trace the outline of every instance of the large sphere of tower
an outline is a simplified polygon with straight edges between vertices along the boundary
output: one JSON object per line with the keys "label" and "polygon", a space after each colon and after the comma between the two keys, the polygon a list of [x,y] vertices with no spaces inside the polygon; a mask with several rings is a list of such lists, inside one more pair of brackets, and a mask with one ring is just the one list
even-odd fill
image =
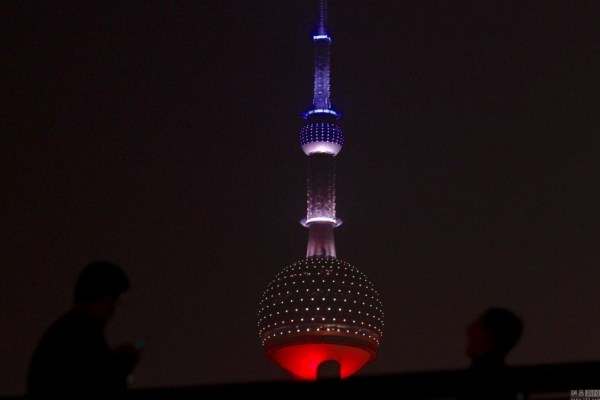
{"label": "large sphere of tower", "polygon": [[339,362],[341,378],[350,376],[376,357],[376,351],[382,336],[383,314],[380,298],[371,281],[355,267],[344,261],[331,257],[310,257],[291,264],[277,274],[262,296],[258,318],[259,334],[267,356],[298,379],[313,380],[317,378],[317,368],[323,362],[333,360]]}

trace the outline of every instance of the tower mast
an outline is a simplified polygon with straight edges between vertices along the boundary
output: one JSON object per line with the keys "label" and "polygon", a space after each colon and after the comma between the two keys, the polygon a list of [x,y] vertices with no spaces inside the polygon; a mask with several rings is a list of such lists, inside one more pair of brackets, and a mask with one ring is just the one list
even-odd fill
{"label": "tower mast", "polygon": [[322,366],[339,365],[339,377],[344,378],[350,376],[376,357],[383,326],[383,312],[379,295],[367,277],[351,264],[337,258],[334,240],[333,229],[342,223],[336,214],[335,171],[335,158],[345,142],[340,120],[340,114],[331,106],[330,91],[330,50],[332,41],[327,28],[327,0],[320,0],[318,26],[312,37],[314,48],[314,87],[312,107],[303,114],[305,121],[300,131],[300,143],[308,162],[306,217],[301,222],[309,231],[306,257],[291,264],[278,273],[268,286],[261,299],[258,320],[259,335],[267,357],[287,371],[296,379],[316,380]]}

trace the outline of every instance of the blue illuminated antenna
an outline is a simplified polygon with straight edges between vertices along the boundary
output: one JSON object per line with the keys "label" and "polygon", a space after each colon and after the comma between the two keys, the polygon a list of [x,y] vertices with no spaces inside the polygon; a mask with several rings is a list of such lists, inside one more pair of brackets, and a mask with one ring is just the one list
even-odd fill
{"label": "blue illuminated antenna", "polygon": [[313,36],[313,40],[315,51],[314,70],[315,68],[314,79],[314,84],[313,107],[304,114],[305,119],[308,115],[315,114],[329,114],[339,119],[339,113],[332,108],[330,97],[330,48],[332,40],[327,29],[327,0],[321,0],[319,10],[319,21],[317,29]]}
{"label": "blue illuminated antenna", "polygon": [[317,34],[320,35],[327,35],[327,31],[326,27],[327,23],[327,1],[325,0],[320,0],[320,5],[319,26],[318,29]]}

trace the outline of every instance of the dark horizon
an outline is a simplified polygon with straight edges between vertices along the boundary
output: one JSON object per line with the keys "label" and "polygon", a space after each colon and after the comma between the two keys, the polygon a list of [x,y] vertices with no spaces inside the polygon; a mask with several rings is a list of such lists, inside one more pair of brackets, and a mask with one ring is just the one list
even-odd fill
{"label": "dark horizon", "polygon": [[[22,394],[29,357],[44,328],[69,307],[76,275],[89,261],[107,258],[127,270],[132,286],[108,331],[112,344],[145,336],[150,342],[132,380],[132,388],[142,388],[278,380],[287,376],[263,357],[257,327],[258,302],[269,281],[285,266],[304,257],[308,232],[298,222],[305,214],[306,159],[298,144],[301,115],[311,105],[313,61],[310,33],[316,25],[317,1],[228,1],[194,2],[5,2],[0,5],[5,46],[1,73],[3,132],[0,148],[0,268],[0,294],[4,312],[0,313],[1,396]],[[409,1],[396,3],[329,0],[329,27],[332,34],[332,102],[342,112],[346,142],[337,162],[337,214],[345,223],[335,231],[337,256],[363,271],[381,293],[386,322],[378,359],[360,372],[360,376],[463,368],[469,364],[464,352],[466,326],[489,306],[511,308],[525,323],[524,335],[507,360],[511,366],[599,360],[600,319],[596,318],[600,231],[599,133],[600,5],[594,1],[460,2]]]}

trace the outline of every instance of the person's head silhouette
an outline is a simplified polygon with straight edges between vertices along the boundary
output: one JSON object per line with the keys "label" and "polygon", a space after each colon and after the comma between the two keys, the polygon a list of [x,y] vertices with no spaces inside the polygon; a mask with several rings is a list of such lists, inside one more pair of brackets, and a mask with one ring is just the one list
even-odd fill
{"label": "person's head silhouette", "polygon": [[90,263],[81,271],[76,282],[73,300],[75,308],[82,310],[86,312],[104,323],[108,322],[114,313],[119,299],[120,295],[129,289],[129,281],[124,271],[117,265],[107,261],[95,261]]}
{"label": "person's head silhouette", "polygon": [[477,318],[468,326],[467,331],[468,343],[466,349],[466,353],[469,358],[475,362],[482,360],[503,364],[505,357],[513,348],[521,337],[523,329],[523,324],[520,318],[510,311],[503,308],[490,308]]}

